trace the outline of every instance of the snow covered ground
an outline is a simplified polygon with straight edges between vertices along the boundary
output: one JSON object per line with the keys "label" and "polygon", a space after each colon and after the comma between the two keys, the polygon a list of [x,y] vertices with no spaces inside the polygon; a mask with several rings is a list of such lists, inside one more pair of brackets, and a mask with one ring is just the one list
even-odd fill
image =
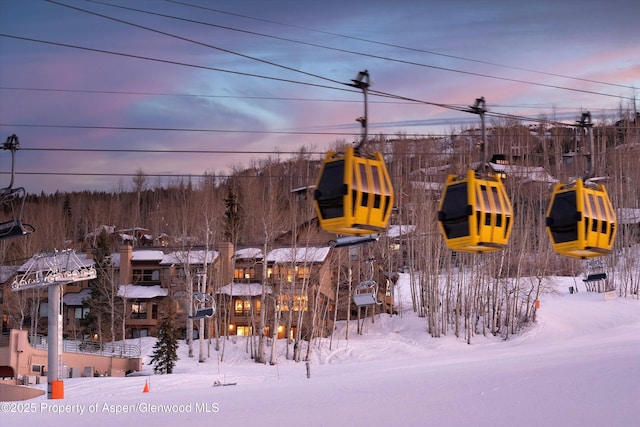
{"label": "snow covered ground", "polygon": [[[146,425],[169,426],[229,425],[381,426],[640,426],[640,301],[620,298],[605,301],[603,295],[584,292],[569,294],[568,287],[577,285],[573,278],[550,278],[558,292],[542,296],[537,322],[521,334],[504,341],[495,337],[474,336],[471,346],[452,335],[435,339],[426,333],[426,321],[411,312],[409,303],[405,300],[401,316],[380,315],[366,322],[364,335],[356,335],[353,322],[349,339],[345,339],[344,322],[340,325],[330,349],[328,339],[315,344],[308,372],[306,363],[296,363],[284,358],[284,343],[278,343],[279,362],[273,366],[257,364],[249,359],[244,338],[228,342],[222,363],[212,344],[210,357],[203,363],[198,362],[198,344],[194,345],[195,358],[188,358],[186,345],[181,345],[178,364],[173,375],[153,375],[152,367],[146,365],[142,376],[123,378],[82,378],[65,380],[65,399],[48,401],[45,396],[25,402],[0,402],[5,412],[0,417],[1,427],[54,425],[77,426]],[[141,340],[144,355],[151,354],[154,338]],[[399,287],[406,287],[409,278],[403,274]],[[142,393],[148,380],[149,393]],[[236,385],[214,386],[215,382]],[[7,408],[22,413],[5,413]],[[410,295],[406,288],[399,295]]]}

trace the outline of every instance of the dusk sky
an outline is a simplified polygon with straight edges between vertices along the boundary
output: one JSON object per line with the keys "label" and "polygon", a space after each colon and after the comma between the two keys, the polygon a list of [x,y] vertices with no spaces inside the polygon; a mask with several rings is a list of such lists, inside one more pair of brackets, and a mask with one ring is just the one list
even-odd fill
{"label": "dusk sky", "polygon": [[[0,139],[16,134],[22,147],[17,153],[15,186],[24,186],[29,193],[64,191],[132,189],[132,177],[139,169],[149,176],[149,184],[174,180],[180,175],[222,174],[278,151],[284,157],[304,147],[323,153],[337,140],[356,141],[361,129],[355,119],[363,114],[363,94],[347,85],[362,70],[369,70],[372,85],[369,100],[369,134],[437,135],[480,122],[477,116],[438,105],[466,107],[483,95],[489,111],[533,118],[543,115],[574,123],[583,111],[591,111],[595,122],[615,119],[620,108],[632,109],[640,87],[640,3],[636,0],[537,1],[533,2],[453,0],[354,1],[232,0],[116,0],[94,1],[0,0]],[[10,152],[0,151],[1,186],[9,184]],[[410,102],[376,95],[376,91],[422,102]]]}

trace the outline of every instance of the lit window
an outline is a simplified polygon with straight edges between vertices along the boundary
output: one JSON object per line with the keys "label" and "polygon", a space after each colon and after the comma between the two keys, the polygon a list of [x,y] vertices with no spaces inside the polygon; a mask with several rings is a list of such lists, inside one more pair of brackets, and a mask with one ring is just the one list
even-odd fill
{"label": "lit window", "polygon": [[248,336],[252,335],[252,328],[249,326],[237,326],[236,331],[236,335],[241,336]]}
{"label": "lit window", "polygon": [[[304,295],[293,295],[293,302],[292,306],[294,311],[308,311],[308,296]],[[290,303],[290,296],[278,296],[278,310],[283,311],[289,311],[291,305]]]}
{"label": "lit window", "polygon": [[129,316],[133,319],[146,319],[147,317],[147,303],[145,302],[139,302],[137,301],[132,303],[131,310],[131,316]]}
{"label": "lit window", "polygon": [[[252,314],[252,301],[248,300],[236,299],[234,303],[235,311],[235,315],[240,316],[246,316]],[[260,301],[256,299],[255,304],[255,314],[258,314],[260,311]]]}

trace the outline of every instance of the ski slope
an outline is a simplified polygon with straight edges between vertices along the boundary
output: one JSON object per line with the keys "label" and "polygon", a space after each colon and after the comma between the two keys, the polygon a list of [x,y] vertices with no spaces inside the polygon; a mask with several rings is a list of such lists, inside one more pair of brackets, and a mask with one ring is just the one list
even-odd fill
{"label": "ski slope", "polygon": [[[204,363],[198,363],[198,342],[194,344],[194,358],[187,357],[187,346],[181,343],[178,365],[172,375],[153,375],[152,366],[145,365],[142,375],[125,378],[82,378],[65,380],[65,399],[47,401],[46,396],[17,404],[3,402],[0,426],[40,426],[52,423],[68,426],[155,425],[208,425],[404,426],[640,426],[640,300],[618,298],[605,302],[603,295],[584,292],[569,295],[568,286],[576,286],[573,278],[554,277],[549,279],[556,292],[542,296],[537,321],[521,334],[504,341],[498,337],[474,336],[471,345],[452,335],[434,339],[426,333],[426,320],[411,313],[409,301],[403,301],[400,316],[381,315],[365,322],[363,335],[357,335],[355,322],[350,325],[350,339],[345,339],[345,322],[340,323],[332,342],[327,339],[314,343],[310,363],[286,360],[284,340],[277,343],[278,364],[274,365],[258,364],[249,359],[245,337],[227,341],[223,362],[211,344],[210,355]],[[154,338],[134,341],[142,345],[144,356],[152,353]],[[408,275],[402,275],[399,285],[401,295],[408,295]],[[146,382],[150,392],[143,393]]]}

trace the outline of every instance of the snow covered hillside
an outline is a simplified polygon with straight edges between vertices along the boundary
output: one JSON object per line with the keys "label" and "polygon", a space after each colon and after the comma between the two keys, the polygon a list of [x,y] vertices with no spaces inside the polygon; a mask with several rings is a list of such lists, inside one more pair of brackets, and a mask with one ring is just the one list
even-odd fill
{"label": "snow covered hillside", "polygon": [[[363,335],[357,335],[354,321],[350,326],[349,340],[345,339],[344,322],[340,324],[331,344],[329,338],[313,343],[311,363],[296,363],[286,359],[284,342],[278,342],[278,365],[258,365],[249,359],[244,337],[228,342],[222,363],[212,344],[209,358],[203,363],[198,362],[198,343],[194,345],[195,358],[188,358],[186,345],[181,344],[179,360],[173,375],[153,375],[153,367],[145,365],[143,375],[125,378],[82,378],[65,380],[65,400],[47,400],[45,396],[16,405],[3,403],[2,426],[40,426],[54,423],[67,426],[154,425],[208,425],[412,426],[640,426],[640,301],[620,298],[605,301],[603,295],[584,292],[569,295],[568,286],[575,286],[575,279],[555,277],[549,280],[558,292],[542,296],[537,322],[521,334],[504,341],[498,337],[477,335],[469,345],[451,335],[435,339],[426,334],[426,320],[411,313],[409,301],[404,301],[398,316],[380,315],[366,321]],[[140,340],[145,355],[151,354],[154,338]],[[404,274],[400,281],[400,296],[408,296],[408,278]],[[148,380],[149,393],[142,393]],[[22,413],[6,413],[8,408]]]}

